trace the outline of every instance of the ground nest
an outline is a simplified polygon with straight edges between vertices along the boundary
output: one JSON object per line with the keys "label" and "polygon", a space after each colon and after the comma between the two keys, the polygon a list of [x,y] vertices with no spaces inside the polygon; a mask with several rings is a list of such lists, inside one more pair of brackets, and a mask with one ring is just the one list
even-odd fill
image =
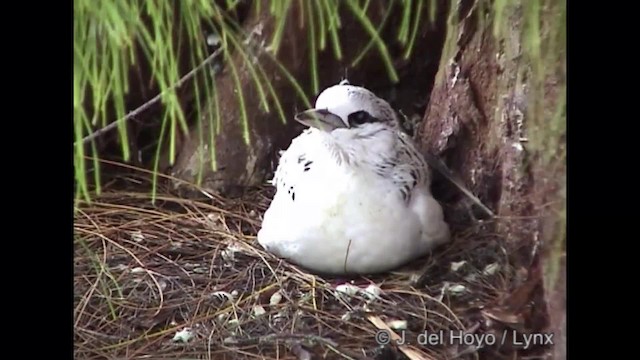
{"label": "ground nest", "polygon": [[[463,228],[454,228],[454,241],[431,255],[392,273],[368,278],[327,278],[314,275],[264,252],[254,239],[273,191],[270,187],[252,190],[239,198],[226,199],[208,194],[199,199],[185,199],[167,189],[159,189],[155,206],[151,202],[148,179],[132,176],[113,181],[89,204],[79,204],[75,215],[74,292],[75,358],[179,358],[234,359],[238,358],[289,359],[335,358],[354,359],[439,359],[510,358],[536,352],[534,347],[524,350],[515,340],[527,328],[526,320],[509,306],[513,293],[527,287],[527,270],[510,268],[499,237],[492,233],[491,223],[476,222]],[[404,345],[394,342],[399,337],[405,341]]]}

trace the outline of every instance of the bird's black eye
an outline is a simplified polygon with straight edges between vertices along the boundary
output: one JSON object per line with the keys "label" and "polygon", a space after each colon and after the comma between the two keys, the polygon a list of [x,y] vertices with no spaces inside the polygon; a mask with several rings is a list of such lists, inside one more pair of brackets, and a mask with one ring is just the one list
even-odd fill
{"label": "bird's black eye", "polygon": [[352,127],[364,124],[378,121],[378,120],[365,111],[358,111],[349,115],[348,118],[349,126]]}

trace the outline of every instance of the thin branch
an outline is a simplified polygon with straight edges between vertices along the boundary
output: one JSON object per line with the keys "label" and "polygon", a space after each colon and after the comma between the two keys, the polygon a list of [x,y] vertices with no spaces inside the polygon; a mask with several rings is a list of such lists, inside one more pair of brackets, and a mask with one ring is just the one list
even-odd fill
{"label": "thin branch", "polygon": [[214,52],[196,67],[186,74],[174,84],[170,87],[134,110],[130,112],[125,116],[83,138],[83,144],[87,144],[94,139],[113,129],[118,126],[119,123],[125,122],[138,115],[159,101],[167,93],[181,87],[185,82],[195,76],[196,73],[210,63],[222,53],[223,49],[222,47]]}
{"label": "thin branch", "polygon": [[430,166],[439,172],[452,183],[462,192],[484,211],[488,215],[492,218],[496,217],[494,213],[487,206],[483,204],[479,198],[474,195],[471,191],[467,189],[460,179],[459,179],[449,170],[445,164],[432,154],[426,152],[425,159]]}

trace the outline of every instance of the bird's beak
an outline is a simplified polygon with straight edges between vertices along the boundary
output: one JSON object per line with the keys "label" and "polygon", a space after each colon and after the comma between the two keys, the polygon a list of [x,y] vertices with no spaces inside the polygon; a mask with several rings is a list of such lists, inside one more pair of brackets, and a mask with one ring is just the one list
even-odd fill
{"label": "bird's beak", "polygon": [[313,127],[324,131],[329,132],[337,128],[343,128],[347,127],[340,117],[332,113],[325,109],[311,109],[302,112],[295,115],[295,120],[306,126]]}

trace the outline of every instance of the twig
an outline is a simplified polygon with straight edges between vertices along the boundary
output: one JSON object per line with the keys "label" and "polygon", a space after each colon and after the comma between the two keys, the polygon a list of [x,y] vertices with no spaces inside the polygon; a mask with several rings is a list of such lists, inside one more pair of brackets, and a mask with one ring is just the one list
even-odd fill
{"label": "twig", "polygon": [[[407,357],[412,360],[435,360],[435,359],[422,351],[412,346],[404,345],[406,344],[400,345],[398,343],[398,349]],[[374,315],[370,315],[366,317],[376,328],[380,330],[385,331],[389,334],[391,340],[395,343],[402,338],[393,331],[380,317]]]}
{"label": "twig", "polygon": [[[449,168],[438,158],[434,154],[427,152],[424,156],[426,161],[429,166],[437,171],[458,188],[462,192],[475,203],[488,215],[492,218],[496,217],[494,213],[486,206],[472,193],[466,187],[459,178],[457,178]],[[408,118],[402,111],[398,111],[402,116],[406,122],[410,122]]]}
{"label": "twig", "polygon": [[439,172],[444,176],[469,198],[475,203],[488,215],[492,218],[495,218],[495,214],[485,205],[472,193],[462,183],[452,172],[452,171],[448,169],[444,163],[443,163],[436,157],[431,154],[425,154],[425,158],[428,164]]}
{"label": "twig", "polygon": [[125,116],[83,138],[83,144],[85,144],[118,126],[119,123],[125,122],[136,116],[146,110],[151,106],[158,102],[168,92],[180,87],[188,80],[195,76],[195,74],[211,62],[222,53],[223,49],[222,47],[214,52],[196,67],[186,74],[174,84],[167,89],[134,110],[130,112]]}

